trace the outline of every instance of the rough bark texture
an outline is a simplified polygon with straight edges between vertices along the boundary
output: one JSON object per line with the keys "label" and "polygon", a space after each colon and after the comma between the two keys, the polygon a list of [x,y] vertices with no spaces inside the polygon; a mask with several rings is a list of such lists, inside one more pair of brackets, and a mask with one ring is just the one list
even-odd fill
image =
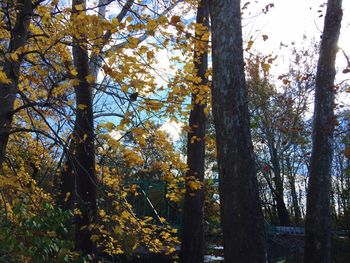
{"label": "rough bark texture", "polygon": [[[81,216],[76,216],[76,235],[75,239],[76,249],[80,250],[85,254],[93,254],[93,244],[90,238],[91,234],[87,227],[93,222],[96,215],[96,183],[95,160],[94,133],[93,111],[92,100],[92,92],[91,85],[87,82],[86,78],[89,74],[89,59],[86,47],[83,41],[76,40],[73,45],[73,55],[74,65],[77,71],[77,77],[79,81],[79,85],[75,87],[76,103],[76,117],[73,135],[73,139],[74,151],[71,151],[76,181],[76,198],[77,206],[81,211]],[[73,0],[73,11],[75,5],[83,4],[85,7],[85,0]]]}
{"label": "rough bark texture", "polygon": [[[20,71],[21,57],[19,57],[18,61],[13,61],[8,58],[4,58],[3,71],[11,82],[10,84],[0,83],[0,154],[0,167],[1,167],[5,157],[7,144],[13,116],[13,111],[14,103],[18,89],[18,83]],[[28,38],[28,30],[32,14],[32,0],[18,0],[16,9],[18,11],[15,24],[13,28],[10,28],[12,38],[11,38],[8,52],[13,53],[19,48],[24,46]]]}
{"label": "rough bark texture", "polygon": [[265,236],[263,218],[260,204],[251,136],[247,100],[247,91],[244,70],[240,5],[240,0],[210,0],[210,12],[212,24],[213,77],[212,94],[213,115],[215,124],[218,155],[218,162],[220,181],[220,188],[221,222],[224,240],[224,252],[225,262],[265,262]]}
{"label": "rough bark texture", "polygon": [[334,113],[335,93],[334,89],[335,69],[335,63],[336,55],[338,50],[337,45],[340,30],[342,15],[342,0],[328,0],[323,33],[321,43],[319,60],[317,66],[314,115],[312,151],[307,200],[306,230],[305,251],[304,262],[308,263],[315,262],[331,262],[331,233],[330,200],[331,178],[331,167],[333,151],[333,135],[335,120]]}
{"label": "rough bark texture", "polygon": [[[204,238],[203,215],[204,193],[204,189],[193,190],[186,183],[186,192],[184,201],[183,232],[181,247],[181,262],[192,263],[202,263],[204,260]],[[204,180],[205,164],[205,146],[206,116],[203,109],[207,106],[196,103],[197,93],[192,93],[192,103],[195,107],[190,111],[189,126],[192,131],[188,133],[187,150],[187,162],[189,170],[186,175],[188,181],[195,179],[201,182]],[[194,55],[194,59],[196,75],[202,79],[201,85],[207,85],[207,79],[205,75],[208,65],[208,59],[207,44],[199,43],[196,45]],[[198,7],[196,23],[199,23],[209,27],[209,13],[207,0],[201,0]],[[200,39],[202,35],[196,34],[196,38]],[[199,138],[193,141],[193,137]]]}

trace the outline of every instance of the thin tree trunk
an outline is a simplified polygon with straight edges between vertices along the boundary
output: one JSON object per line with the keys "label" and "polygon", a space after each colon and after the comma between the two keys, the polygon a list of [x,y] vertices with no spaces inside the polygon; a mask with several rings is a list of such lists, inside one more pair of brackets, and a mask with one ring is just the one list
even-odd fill
{"label": "thin tree trunk", "polygon": [[[289,176],[289,181],[291,192],[292,202],[294,214],[296,226],[297,224],[298,226],[301,220],[301,213],[300,208],[298,202],[298,198],[295,185],[295,177],[291,174]],[[291,171],[289,172],[292,173]]]}
{"label": "thin tree trunk", "polygon": [[[186,192],[184,202],[183,227],[183,233],[181,247],[181,262],[192,263],[202,263],[204,260],[204,236],[203,217],[204,191],[203,187],[196,190],[191,188],[188,182],[192,180],[203,182],[205,170],[205,144],[206,116],[204,110],[207,105],[196,102],[197,98],[196,91],[192,93],[192,102],[193,108],[190,113],[189,126],[191,130],[188,134],[187,149],[187,163],[189,169],[186,175],[187,182],[186,185]],[[203,34],[196,33],[197,44],[195,42],[194,62],[196,75],[202,79],[200,85],[207,85],[207,79],[206,74],[208,66],[208,44],[200,40]],[[207,0],[201,0],[198,7],[196,23],[209,27],[209,12]]]}
{"label": "thin tree trunk", "polygon": [[295,220],[294,220],[296,225],[299,225],[302,218],[301,212],[298,199],[298,195],[297,193],[295,180],[296,176],[293,172],[293,168],[290,162],[289,156],[288,158],[287,156],[286,161],[287,171],[288,179],[291,191],[292,202]]}
{"label": "thin tree trunk", "polygon": [[[13,118],[13,113],[14,103],[18,89],[18,84],[20,72],[20,67],[23,56],[19,56],[18,60],[14,61],[9,58],[4,58],[3,71],[11,82],[7,84],[0,82],[0,153],[0,169],[5,158],[5,157],[9,134]],[[28,30],[32,14],[32,0],[19,0],[17,3],[16,10],[18,11],[15,24],[13,28],[10,28],[12,37],[10,40],[9,53],[12,53],[24,46],[28,38]]]}
{"label": "thin tree trunk", "polygon": [[333,149],[333,138],[335,119],[334,113],[335,93],[334,87],[335,71],[335,60],[338,49],[337,44],[339,38],[342,15],[342,0],[328,0],[320,51],[316,77],[315,104],[314,114],[312,151],[307,199],[306,232],[304,262],[308,263],[315,262],[331,262],[331,212],[330,205],[331,183],[331,172]]}
{"label": "thin tree trunk", "polygon": [[[90,224],[96,214],[96,183],[95,160],[94,135],[93,108],[93,97],[92,93],[95,83],[88,83],[85,78],[90,75],[96,80],[100,68],[102,63],[102,56],[94,56],[89,60],[86,45],[76,42],[73,48],[73,56],[74,64],[77,69],[79,82],[79,86],[75,87],[77,115],[72,135],[74,136],[70,143],[68,152],[65,153],[66,157],[65,167],[62,172],[61,191],[58,202],[64,209],[73,209],[76,202],[78,207],[85,211],[82,217],[78,217],[76,223],[76,247],[84,252],[84,254],[91,254],[93,251],[93,245],[90,239],[91,234],[87,229],[79,230],[82,226]],[[124,5],[117,17],[118,21],[122,21],[129,11],[134,2],[133,0],[128,0]],[[99,0],[99,17],[104,18],[106,11],[106,4],[110,1],[104,0]],[[111,32],[107,31],[103,38],[105,46],[111,36]],[[80,4],[85,5],[86,0],[73,0],[73,6]]]}
{"label": "thin tree trunk", "polygon": [[210,13],[212,24],[213,78],[212,93],[212,101],[214,121],[216,130],[216,137],[220,183],[219,189],[220,193],[221,220],[224,242],[224,252],[225,262],[265,262],[265,237],[264,224],[258,190],[256,171],[250,129],[243,55],[240,0],[210,0]]}
{"label": "thin tree trunk", "polygon": [[273,142],[271,142],[270,144],[269,142],[269,147],[274,176],[275,192],[274,190],[276,201],[277,207],[276,205],[280,225],[285,226],[289,226],[290,224],[289,216],[284,200],[284,191],[279,160],[277,152],[277,150],[273,144]]}
{"label": "thin tree trunk", "polygon": [[[91,233],[87,227],[93,222],[96,215],[96,183],[95,160],[94,131],[92,96],[92,90],[91,85],[87,82],[86,78],[89,74],[89,60],[87,47],[82,40],[74,41],[73,48],[73,61],[76,68],[79,85],[75,86],[76,104],[76,117],[73,135],[74,152],[70,151],[72,153],[72,157],[76,179],[76,195],[77,208],[81,210],[81,215],[76,217],[76,234],[75,241],[76,249],[81,250],[84,255],[89,254],[93,254],[93,244],[91,240]],[[72,3],[73,10],[75,10],[74,6],[81,4],[86,5],[85,0],[73,0]]]}

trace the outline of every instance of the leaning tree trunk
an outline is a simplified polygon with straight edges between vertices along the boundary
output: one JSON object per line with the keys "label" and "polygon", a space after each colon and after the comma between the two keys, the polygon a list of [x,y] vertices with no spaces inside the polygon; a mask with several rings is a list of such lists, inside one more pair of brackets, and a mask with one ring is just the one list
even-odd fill
{"label": "leaning tree trunk", "polygon": [[[22,56],[19,56],[18,60],[11,60],[11,58],[4,58],[3,71],[8,79],[10,81],[5,83],[0,81],[0,153],[0,169],[4,160],[12,122],[13,118],[13,113],[14,103],[18,89],[18,84],[20,72],[20,67]],[[32,13],[32,0],[18,0],[16,10],[18,11],[14,27],[10,28],[12,37],[9,44],[9,53],[12,53],[24,46],[28,38],[28,31]]]}
{"label": "leaning tree trunk", "polygon": [[342,13],[342,0],[328,0],[323,32],[320,49],[320,53],[317,68],[316,79],[315,102],[312,142],[312,150],[307,200],[306,228],[305,251],[304,262],[331,262],[331,213],[330,208],[331,170],[333,150],[333,138],[335,119],[334,113],[335,95],[334,83],[335,77],[335,60],[338,49],[337,44],[340,32]]}
{"label": "leaning tree trunk", "polygon": [[[77,208],[81,210],[81,215],[76,217],[76,235],[75,239],[76,249],[81,250],[84,255],[93,253],[93,244],[91,240],[91,233],[87,226],[93,222],[96,215],[96,183],[95,160],[94,133],[93,108],[92,99],[92,86],[86,81],[89,74],[89,58],[86,44],[84,44],[84,39],[79,39],[73,42],[73,61],[76,68],[79,84],[74,87],[76,98],[76,117],[73,135],[73,142],[70,144],[74,146],[74,151],[70,151],[75,175],[76,189],[76,196]],[[82,3],[85,7],[85,0],[73,0],[72,3],[74,12],[79,12],[74,7]]]}
{"label": "leaning tree trunk", "polygon": [[[183,233],[181,247],[181,262],[192,263],[202,263],[204,260],[204,238],[203,215],[204,193],[203,186],[199,189],[192,189],[189,182],[195,180],[203,183],[205,170],[205,144],[206,116],[204,110],[207,104],[201,104],[198,100],[197,94],[203,85],[207,85],[207,79],[206,74],[208,66],[208,45],[206,40],[201,40],[202,34],[196,33],[195,37],[196,39],[194,55],[195,74],[202,79],[201,83],[195,88],[199,89],[192,92],[192,100],[193,108],[190,113],[189,126],[191,130],[188,134],[187,145],[187,157],[188,171],[186,175],[186,192],[184,202],[183,227]],[[209,13],[207,0],[201,0],[198,7],[196,23],[209,27]]]}
{"label": "leaning tree trunk", "polygon": [[212,26],[213,77],[212,92],[212,103],[214,120],[216,131],[220,185],[219,189],[220,193],[221,220],[224,242],[224,252],[225,262],[265,262],[265,237],[264,224],[259,195],[251,136],[247,100],[247,90],[244,69],[240,4],[240,0],[210,0],[210,11]]}

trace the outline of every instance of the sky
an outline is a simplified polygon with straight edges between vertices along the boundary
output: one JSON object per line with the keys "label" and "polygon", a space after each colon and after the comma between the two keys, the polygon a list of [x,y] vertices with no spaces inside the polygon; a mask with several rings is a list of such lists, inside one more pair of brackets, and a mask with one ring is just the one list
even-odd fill
{"label": "sky", "polygon": [[[325,0],[242,0],[241,6],[243,6],[248,2],[250,3],[244,11],[242,22],[243,28],[243,39],[247,42],[251,37],[254,41],[253,49],[254,49],[265,55],[271,54],[279,56],[271,68],[271,73],[276,76],[283,74],[287,72],[291,55],[288,48],[280,50],[280,44],[290,45],[293,41],[296,47],[309,46],[312,39],[319,41],[322,33],[325,13],[326,9]],[[343,0],[343,18],[339,44],[338,45],[350,55],[350,0]],[[155,55],[158,60],[157,71],[162,74],[173,74],[175,70],[170,68],[171,63],[168,58],[167,50],[162,50]],[[173,140],[177,140],[181,131],[181,125],[165,119],[162,128],[170,133]],[[343,55],[339,52],[337,59],[337,66],[340,71],[347,65],[346,61]],[[190,12],[181,18],[187,21],[193,20],[195,16],[195,12]],[[350,76],[341,73],[336,76],[338,81],[344,80]],[[180,5],[172,11],[170,15],[174,15],[182,11]],[[346,103],[350,103],[350,96],[342,95],[341,100]],[[156,75],[158,85],[165,85],[164,79],[163,79]],[[274,4],[265,15],[262,11],[269,4]],[[268,39],[264,41],[261,35],[267,35]],[[117,10],[119,6],[115,6],[111,10]],[[305,35],[308,40],[303,40]]]}
{"label": "sky", "polygon": [[[296,47],[300,47],[309,45],[313,38],[318,42],[322,33],[326,6],[320,7],[327,2],[325,0],[254,0],[252,1],[242,1],[241,6],[248,2],[250,2],[248,8],[243,15],[242,23],[243,27],[243,37],[244,41],[248,41],[251,36],[254,40],[253,48],[266,55],[271,53],[279,55],[271,70],[272,74],[277,76],[287,71],[291,55],[287,49],[279,50],[281,42],[289,46],[293,41]],[[350,0],[343,0],[343,17],[340,38],[338,46],[343,49],[350,55]],[[181,132],[181,125],[166,121],[162,128],[168,131],[171,135],[173,139],[179,138],[178,134]],[[165,71],[169,64],[164,53],[158,55],[159,65]],[[339,52],[337,58],[337,68],[342,69],[347,65],[346,61],[343,55]],[[343,94],[339,99],[344,103],[350,104],[350,100],[349,95]],[[265,15],[261,10],[271,3],[274,5]],[[337,75],[337,80],[340,81],[350,77],[341,73]],[[267,35],[268,39],[264,41],[261,35]],[[303,40],[305,35],[308,40]]]}
{"label": "sky", "polygon": [[[325,0],[261,0],[251,2],[248,9],[251,13],[245,12],[243,20],[243,29],[244,39],[248,39],[252,35],[256,40],[254,47],[260,51],[267,54],[273,52],[277,53],[281,42],[287,45],[294,41],[297,46],[301,46],[305,41],[303,41],[303,36],[306,35],[308,40],[314,39],[319,41],[323,30],[324,16],[318,17],[325,14],[326,6],[319,7],[327,1]],[[350,53],[350,0],[343,0],[343,18],[339,44],[337,45]],[[274,3],[274,7],[270,8],[266,14],[261,14],[261,9],[270,3]],[[345,65],[345,60],[341,54],[337,59],[338,66]],[[289,53],[279,54],[284,61],[288,61]],[[269,37],[267,41],[263,41],[261,35],[265,34]],[[286,63],[280,62],[279,67]]]}

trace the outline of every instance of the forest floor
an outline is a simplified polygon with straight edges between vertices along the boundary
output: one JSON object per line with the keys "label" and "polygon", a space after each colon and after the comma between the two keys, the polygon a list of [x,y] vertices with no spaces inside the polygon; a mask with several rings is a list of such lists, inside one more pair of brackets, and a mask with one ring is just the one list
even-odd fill
{"label": "forest floor", "polygon": [[[276,238],[268,243],[268,263],[276,263],[280,262],[287,263],[302,263],[303,261],[304,240],[303,236],[298,237],[294,236],[277,236]],[[349,238],[345,237],[340,238],[336,237],[332,241],[332,262],[337,263],[348,263],[350,258],[350,242]]]}
{"label": "forest floor", "polygon": [[[304,243],[303,236],[283,236],[281,235],[276,237],[268,242],[268,263],[303,263],[303,255]],[[350,242],[349,238],[343,237],[341,238],[333,238],[333,252],[332,256],[333,258],[332,262],[337,263],[348,263],[350,256]],[[139,255],[127,260],[107,261],[104,262],[133,263],[170,263],[174,262],[173,258],[163,255],[157,254],[147,255],[143,254],[142,256]],[[224,262],[223,251],[223,247],[219,245],[219,246],[214,245],[209,247],[205,257],[205,263],[220,263]]]}

